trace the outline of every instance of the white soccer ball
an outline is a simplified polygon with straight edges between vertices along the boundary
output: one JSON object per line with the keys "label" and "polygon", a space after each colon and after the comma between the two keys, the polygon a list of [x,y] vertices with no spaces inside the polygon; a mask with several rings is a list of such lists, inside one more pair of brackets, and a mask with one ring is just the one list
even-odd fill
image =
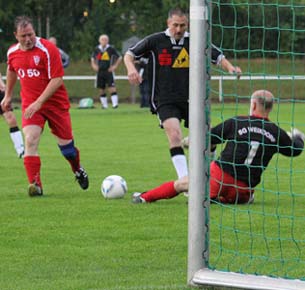
{"label": "white soccer ball", "polygon": [[114,199],[121,198],[126,194],[127,190],[127,184],[125,180],[125,179],[120,176],[116,175],[110,175],[104,179],[101,185],[101,192],[104,197],[108,199]]}

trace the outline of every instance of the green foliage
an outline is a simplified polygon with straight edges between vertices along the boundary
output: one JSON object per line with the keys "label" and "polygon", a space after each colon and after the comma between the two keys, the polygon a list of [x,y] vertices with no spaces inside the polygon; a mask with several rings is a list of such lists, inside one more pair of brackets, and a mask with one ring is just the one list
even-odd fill
{"label": "green foliage", "polygon": [[225,0],[223,1],[213,1],[212,10],[213,42],[218,45],[231,56],[255,58],[260,57],[270,57],[274,58],[283,57],[290,57],[292,52],[296,56],[303,55],[303,44],[305,40],[304,19],[305,14],[304,10],[305,6],[305,1],[299,1],[297,4],[289,0],[277,1],[273,3],[269,1],[237,1]]}
{"label": "green foliage", "polygon": [[76,31],[73,39],[71,43],[71,49],[72,53],[70,55],[71,59],[75,60],[76,62],[79,60],[89,60],[91,57],[91,52],[92,54],[94,48],[97,44],[98,42],[97,41],[98,37],[95,37],[95,29],[92,22],[87,22],[89,23],[84,24],[83,30],[80,30]]}
{"label": "green foliage", "polygon": [[[65,1],[55,0],[51,2],[43,0],[17,0],[13,1],[0,1],[1,28],[3,31],[0,35],[0,61],[4,61],[6,51],[9,45],[15,41],[13,33],[13,22],[16,15],[25,14],[33,17],[37,32],[41,37],[48,37],[46,23],[48,18],[50,22],[50,35],[58,37],[58,44],[76,60],[87,60],[98,41],[98,36],[103,33],[109,34],[112,45],[121,50],[123,40],[135,35],[141,38],[148,34],[166,29],[167,10],[175,6],[180,6],[188,11],[190,2],[185,0],[176,1],[168,0],[147,1],[139,0],[126,1],[118,0],[112,4],[108,1],[90,0],[75,1],[69,0]],[[305,0],[299,1],[283,0],[270,3],[271,1],[215,0],[211,1],[212,9],[212,34],[213,43],[220,46],[230,57],[271,57],[276,58],[283,55],[288,57],[290,52],[294,52],[296,56],[303,56],[303,44],[305,40],[304,28],[305,24]],[[85,17],[83,11],[89,12]]]}

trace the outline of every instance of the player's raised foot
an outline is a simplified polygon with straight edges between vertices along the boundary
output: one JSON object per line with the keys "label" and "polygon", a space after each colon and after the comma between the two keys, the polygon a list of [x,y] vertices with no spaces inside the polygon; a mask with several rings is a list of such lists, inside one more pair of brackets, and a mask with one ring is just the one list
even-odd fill
{"label": "player's raised foot", "polygon": [[146,203],[145,199],[141,197],[142,193],[138,192],[136,192],[132,194],[132,203],[136,204],[141,203]]}
{"label": "player's raised foot", "polygon": [[34,183],[29,184],[28,189],[28,194],[30,197],[41,196],[43,195],[43,191],[41,187],[34,182]]}
{"label": "player's raised foot", "polygon": [[81,188],[85,190],[86,189],[89,187],[89,181],[88,176],[85,170],[83,169],[85,168],[80,167],[78,171],[75,171],[75,177],[79,184]]}

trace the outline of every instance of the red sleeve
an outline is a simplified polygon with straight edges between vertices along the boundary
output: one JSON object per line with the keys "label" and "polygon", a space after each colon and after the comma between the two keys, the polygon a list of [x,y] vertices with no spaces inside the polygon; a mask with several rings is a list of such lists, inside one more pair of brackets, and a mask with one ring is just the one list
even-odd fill
{"label": "red sleeve", "polygon": [[8,50],[7,55],[7,66],[10,71],[14,71],[15,73],[15,70],[11,63],[11,56],[10,58],[11,53],[18,49],[18,47],[17,49],[18,44],[13,44],[15,45],[11,45]]}
{"label": "red sleeve", "polygon": [[60,54],[59,49],[52,43],[47,40],[43,39],[41,39],[42,44],[47,48],[49,54],[50,62],[50,75],[51,79],[53,78],[60,77],[64,76],[64,71]]}

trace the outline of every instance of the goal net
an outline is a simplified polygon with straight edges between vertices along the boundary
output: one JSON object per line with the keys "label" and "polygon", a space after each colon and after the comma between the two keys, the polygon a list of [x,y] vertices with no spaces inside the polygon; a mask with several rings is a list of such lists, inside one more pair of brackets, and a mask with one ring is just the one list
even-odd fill
{"label": "goal net", "polygon": [[[305,289],[305,159],[304,152],[298,157],[293,158],[275,154],[263,174],[260,184],[255,187],[255,203],[244,205],[233,205],[204,202],[197,216],[204,219],[201,231],[204,241],[198,246],[202,246],[201,262],[203,267],[192,276],[192,283],[246,289]],[[276,1],[229,0],[194,2],[192,3],[199,6],[204,2],[208,26],[213,44],[218,45],[232,63],[241,67],[243,74],[240,79],[229,75],[216,66],[208,65],[211,80],[207,82],[210,107],[206,120],[210,120],[212,126],[236,115],[247,115],[249,111],[250,96],[255,90],[264,89],[271,91],[275,97],[275,104],[269,119],[287,131],[294,127],[305,132],[305,65],[304,61],[305,27],[305,1],[281,0]],[[210,159],[205,157],[205,168],[208,177]],[[220,144],[217,148],[217,156],[225,146]],[[210,193],[206,190],[204,200],[208,201]],[[189,256],[193,248],[189,246]],[[206,42],[211,45],[209,37]],[[188,231],[192,231],[191,225]]]}

